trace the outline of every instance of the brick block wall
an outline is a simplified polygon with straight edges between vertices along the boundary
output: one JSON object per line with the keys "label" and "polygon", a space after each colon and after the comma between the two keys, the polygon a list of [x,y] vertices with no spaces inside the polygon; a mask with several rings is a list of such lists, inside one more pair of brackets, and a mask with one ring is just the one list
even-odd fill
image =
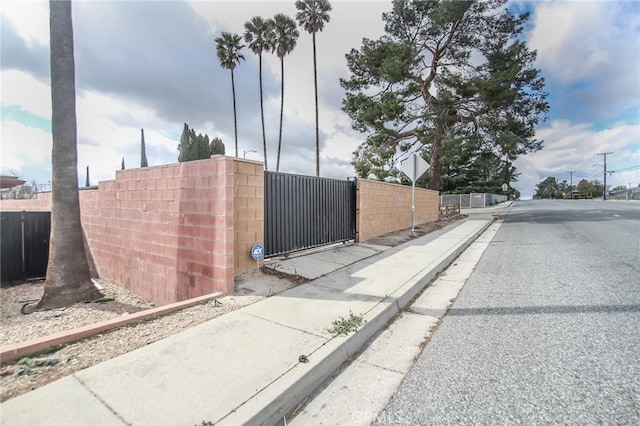
{"label": "brick block wall", "polygon": [[46,212],[51,210],[51,192],[42,192],[36,194],[36,198],[21,200],[0,200],[0,211],[44,211]]}
{"label": "brick block wall", "polygon": [[93,197],[81,195],[82,221],[97,269],[101,277],[114,280],[132,292],[160,305],[188,299],[217,291],[233,292],[232,217],[233,175],[232,160],[221,156],[212,159],[118,171],[114,181],[101,182]]}
{"label": "brick block wall", "polygon": [[[357,210],[356,241],[363,242],[369,239],[386,233],[411,227],[411,187],[402,185],[359,179],[357,183]],[[416,188],[416,201],[415,224],[438,221],[439,195],[437,191]]]}
{"label": "brick block wall", "polygon": [[255,269],[260,265],[250,256],[250,250],[255,243],[264,243],[264,170],[263,163],[247,160],[235,159],[234,164],[235,177],[234,196],[234,241],[235,275]]}
{"label": "brick block wall", "polygon": [[[80,191],[80,199],[82,222],[93,260],[101,277],[113,280],[134,293],[161,305],[219,291],[232,292],[234,288],[234,274],[248,269],[250,256],[247,246],[263,239],[263,179],[261,163],[217,155],[205,160],[118,171],[115,180],[100,182],[98,189]],[[0,205],[1,210],[50,210],[51,200],[50,193],[40,193],[35,200],[3,200]],[[240,227],[236,230],[235,225],[237,219]]]}

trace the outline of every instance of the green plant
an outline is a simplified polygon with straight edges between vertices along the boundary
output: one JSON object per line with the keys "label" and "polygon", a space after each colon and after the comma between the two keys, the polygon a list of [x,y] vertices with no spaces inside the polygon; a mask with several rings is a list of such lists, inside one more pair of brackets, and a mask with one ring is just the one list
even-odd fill
{"label": "green plant", "polygon": [[22,366],[22,372],[18,374],[25,374],[30,375],[36,373],[37,371],[34,358],[29,357],[22,357],[18,362],[19,365]]}
{"label": "green plant", "polygon": [[28,368],[34,367],[35,366],[35,362],[33,358],[29,357],[22,357],[18,362],[18,364]]}
{"label": "green plant", "polygon": [[339,317],[339,319],[332,322],[333,327],[329,331],[336,336],[341,335],[346,335],[351,332],[355,332],[364,322],[362,315],[356,315],[349,311],[349,318]]}
{"label": "green plant", "polygon": [[217,299],[209,299],[200,303],[200,305],[205,306],[210,306],[210,305],[214,308],[216,308],[222,306],[222,303]]}

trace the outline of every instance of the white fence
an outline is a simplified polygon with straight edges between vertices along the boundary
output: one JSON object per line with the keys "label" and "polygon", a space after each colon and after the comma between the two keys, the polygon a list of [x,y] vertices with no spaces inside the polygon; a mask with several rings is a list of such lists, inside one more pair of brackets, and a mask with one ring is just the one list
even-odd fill
{"label": "white fence", "polygon": [[608,197],[609,199],[626,200],[640,200],[640,187],[630,187],[632,188],[622,190],[614,191],[610,191]]}
{"label": "white fence", "polygon": [[484,207],[493,205],[507,201],[507,196],[503,195],[486,193],[470,193],[472,194],[440,195],[440,205],[457,204],[462,208]]}

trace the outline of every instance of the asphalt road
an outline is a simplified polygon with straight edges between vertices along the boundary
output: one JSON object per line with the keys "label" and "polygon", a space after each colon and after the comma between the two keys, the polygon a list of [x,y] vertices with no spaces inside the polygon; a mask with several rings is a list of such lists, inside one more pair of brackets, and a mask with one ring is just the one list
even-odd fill
{"label": "asphalt road", "polygon": [[504,222],[451,309],[387,407],[378,417],[378,424],[438,425],[443,424],[640,424],[640,203],[607,201],[542,201],[518,202],[505,213]]}

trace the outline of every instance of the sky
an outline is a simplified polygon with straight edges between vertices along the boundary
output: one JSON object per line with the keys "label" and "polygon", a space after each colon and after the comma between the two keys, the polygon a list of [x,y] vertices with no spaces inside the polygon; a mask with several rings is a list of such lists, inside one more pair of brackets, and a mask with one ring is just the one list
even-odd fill
{"label": "sky", "polygon": [[[144,128],[147,158],[150,166],[177,162],[177,149],[184,122],[197,132],[223,138],[228,155],[235,154],[230,71],[219,67],[214,40],[223,30],[243,34],[245,22],[257,15],[267,18],[281,12],[295,18],[295,1],[105,1],[74,1],[73,10],[76,76],[79,182],[85,183],[85,167],[89,165],[91,185],[114,178],[124,156],[127,169],[140,166],[140,129]],[[548,176],[569,181],[572,170],[574,186],[580,179],[603,179],[603,152],[613,152],[607,156],[607,182],[611,187],[640,183],[640,2],[628,1],[510,1],[512,10],[532,12],[524,37],[538,55],[536,65],[546,80],[550,111],[535,136],[544,141],[544,149],[516,160],[520,180],[511,184],[526,198],[533,196],[536,184]],[[43,184],[51,182],[51,104],[49,64],[48,2],[36,1],[0,1],[0,73],[1,125],[0,172]],[[332,1],[331,20],[317,36],[321,165],[321,176],[344,178],[356,175],[351,164],[354,151],[367,135],[352,130],[349,117],[341,109],[344,92],[338,80],[349,76],[344,54],[361,47],[363,38],[377,39],[385,32],[381,14],[391,8],[391,1],[351,1]],[[315,174],[315,116],[311,35],[301,29],[296,49],[285,58],[284,113],[281,171],[304,174]],[[245,48],[245,60],[235,70],[239,155],[254,160],[263,161],[258,86],[258,57]],[[275,169],[280,105],[280,61],[274,54],[263,55],[265,108],[269,169]]]}

